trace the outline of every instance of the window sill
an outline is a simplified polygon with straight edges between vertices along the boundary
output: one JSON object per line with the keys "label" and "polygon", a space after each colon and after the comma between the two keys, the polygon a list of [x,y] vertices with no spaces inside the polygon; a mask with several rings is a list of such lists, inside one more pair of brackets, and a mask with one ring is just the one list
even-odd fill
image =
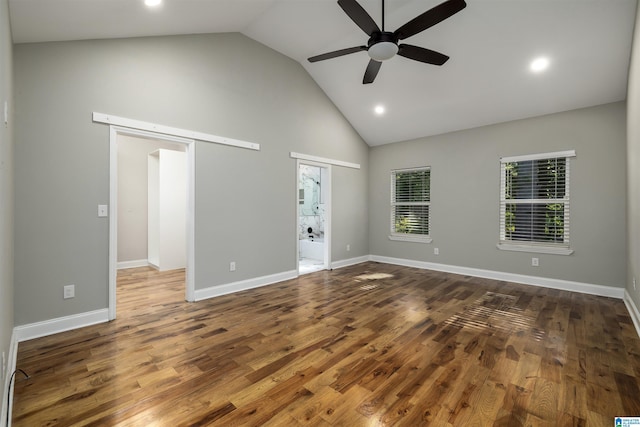
{"label": "window sill", "polygon": [[570,255],[575,251],[568,247],[559,247],[536,245],[519,244],[509,243],[498,243],[496,247],[500,250],[509,251],[514,251],[536,253],[550,254],[561,255]]}
{"label": "window sill", "polygon": [[427,244],[432,242],[431,238],[427,236],[415,236],[405,235],[407,236],[401,235],[389,235],[388,238],[393,241],[404,241],[418,243],[425,243]]}

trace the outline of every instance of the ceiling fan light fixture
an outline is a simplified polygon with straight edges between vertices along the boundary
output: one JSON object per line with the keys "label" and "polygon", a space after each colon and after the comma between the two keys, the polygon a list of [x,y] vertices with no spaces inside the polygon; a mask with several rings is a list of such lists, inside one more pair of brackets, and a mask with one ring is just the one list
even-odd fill
{"label": "ceiling fan light fixture", "polygon": [[392,42],[384,41],[372,45],[368,49],[368,53],[371,59],[381,62],[390,59],[396,55],[398,51],[398,45]]}

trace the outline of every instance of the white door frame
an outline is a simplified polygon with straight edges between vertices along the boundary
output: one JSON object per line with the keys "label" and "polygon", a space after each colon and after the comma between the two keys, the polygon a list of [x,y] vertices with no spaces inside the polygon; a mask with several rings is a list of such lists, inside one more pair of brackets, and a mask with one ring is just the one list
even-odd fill
{"label": "white door frame", "polygon": [[307,160],[298,158],[296,162],[296,207],[296,227],[295,231],[296,241],[296,264],[299,276],[300,273],[299,266],[299,253],[300,248],[299,237],[300,224],[299,205],[300,198],[299,197],[298,185],[300,174],[300,165],[306,165],[318,167],[326,170],[326,182],[321,182],[325,189],[325,219],[324,242],[324,270],[331,270],[332,261],[331,260],[331,226],[332,222],[331,217],[332,207],[332,165],[330,164]]}
{"label": "white door frame", "polygon": [[187,258],[185,296],[185,300],[191,302],[195,300],[195,280],[194,276],[195,238],[195,140],[176,135],[157,133],[133,127],[110,125],[110,184],[109,227],[109,303],[108,310],[109,320],[114,320],[116,316],[116,291],[117,269],[117,237],[118,223],[117,212],[118,194],[117,190],[118,178],[117,158],[118,153],[117,140],[119,135],[150,138],[163,141],[184,144],[187,158],[187,218],[186,222],[187,232]]}

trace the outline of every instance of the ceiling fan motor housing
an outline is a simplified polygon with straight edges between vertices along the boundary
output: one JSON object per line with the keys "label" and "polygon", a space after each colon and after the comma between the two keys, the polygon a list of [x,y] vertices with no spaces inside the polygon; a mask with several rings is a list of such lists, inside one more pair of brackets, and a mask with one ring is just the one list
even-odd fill
{"label": "ceiling fan motor housing", "polygon": [[367,51],[371,59],[378,61],[384,61],[390,59],[398,53],[398,38],[393,32],[379,31],[372,32],[372,35],[368,42],[368,47]]}

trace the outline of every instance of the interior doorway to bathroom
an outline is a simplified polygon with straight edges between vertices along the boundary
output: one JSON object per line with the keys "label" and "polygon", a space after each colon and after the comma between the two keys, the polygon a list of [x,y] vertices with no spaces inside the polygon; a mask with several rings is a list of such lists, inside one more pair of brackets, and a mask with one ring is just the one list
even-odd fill
{"label": "interior doorway to bathroom", "polygon": [[300,275],[322,270],[330,269],[330,239],[331,223],[330,219],[331,207],[331,175],[330,165],[308,162],[298,161],[297,186],[297,196],[298,218],[297,225],[298,247],[298,269]]}

